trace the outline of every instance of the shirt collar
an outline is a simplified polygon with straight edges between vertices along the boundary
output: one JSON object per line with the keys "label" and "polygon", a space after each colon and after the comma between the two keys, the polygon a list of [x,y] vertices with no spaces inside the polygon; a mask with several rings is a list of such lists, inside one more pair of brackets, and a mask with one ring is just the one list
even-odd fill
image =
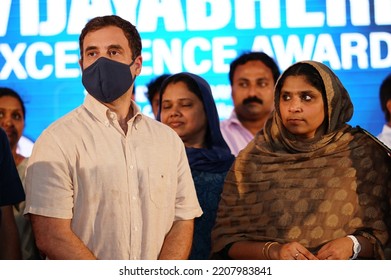
{"label": "shirt collar", "polygon": [[[117,120],[117,118],[116,114],[103,104],[102,103],[98,101],[89,94],[87,94],[84,101],[83,106],[96,118],[102,123],[106,124],[108,121],[111,122],[115,120]],[[133,110],[134,114],[134,116],[128,121],[133,121],[136,125],[142,118],[141,110],[140,109],[134,101],[132,100],[130,105]]]}

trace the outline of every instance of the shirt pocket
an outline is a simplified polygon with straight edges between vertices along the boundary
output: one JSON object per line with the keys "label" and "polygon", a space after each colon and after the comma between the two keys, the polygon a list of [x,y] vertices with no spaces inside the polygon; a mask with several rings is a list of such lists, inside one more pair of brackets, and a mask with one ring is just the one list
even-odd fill
{"label": "shirt pocket", "polygon": [[155,169],[149,169],[148,175],[149,185],[148,183],[150,199],[156,207],[160,209],[167,208],[169,205],[173,205],[175,202],[175,194],[176,196],[175,190],[172,185],[172,181],[168,172],[162,168],[158,169],[154,168]]}

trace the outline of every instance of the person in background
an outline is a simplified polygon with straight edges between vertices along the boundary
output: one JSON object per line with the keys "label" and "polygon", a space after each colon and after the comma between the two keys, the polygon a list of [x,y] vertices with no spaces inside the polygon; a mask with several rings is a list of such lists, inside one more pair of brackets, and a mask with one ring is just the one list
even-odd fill
{"label": "person in background", "polygon": [[273,94],[274,86],[280,74],[279,68],[273,59],[263,52],[249,52],[241,55],[231,62],[230,66],[229,77],[232,93],[231,92],[234,109],[229,118],[221,122],[221,132],[232,152],[235,156],[253,139],[254,135],[262,129],[266,121],[273,109]]}
{"label": "person in background", "polygon": [[159,106],[160,90],[162,84],[165,79],[171,75],[168,74],[163,74],[151,80],[147,85],[147,89],[146,96],[148,99],[152,109],[153,115],[157,118]]}
{"label": "person in background", "polygon": [[12,205],[17,204],[25,200],[25,194],[13,160],[6,133],[0,127],[0,259],[11,260],[21,259],[22,257],[18,232],[13,213]]}
{"label": "person in background", "polygon": [[336,75],[324,64],[313,61],[302,61],[291,66],[282,74],[276,85],[274,101],[275,109],[265,126],[239,155],[227,175],[212,236],[214,258],[233,259],[323,260],[374,259],[384,259],[390,232],[390,219],[391,161],[385,149],[358,127],[354,128],[347,124],[353,114],[353,106],[348,93]]}
{"label": "person in background", "polygon": [[376,137],[380,140],[386,145],[390,148],[391,148],[391,74],[389,74],[383,81],[381,84],[379,94],[381,107],[385,117],[386,122],[383,127],[382,132]]}
{"label": "person in background", "polygon": [[118,16],[113,15],[92,18],[84,27],[79,38],[82,74],[82,82],[88,93],[83,104],[48,127],[36,141],[27,167],[26,180],[27,199],[25,213],[30,215],[38,247],[48,259],[103,259],[107,260],[150,259],[187,259],[191,248],[195,218],[202,214],[197,198],[183,143],[176,133],[166,126],[142,114],[132,98],[134,81],[142,70],[141,39],[135,26]]}
{"label": "person in background", "polygon": [[228,170],[233,162],[234,158],[221,134],[219,127],[219,117],[209,84],[201,77],[191,73],[182,72],[171,76],[164,81],[160,95],[160,103],[158,120],[171,127],[181,138],[186,148],[186,153],[189,161],[192,174],[198,199],[204,214],[200,217],[195,219],[195,225],[192,249],[189,259],[207,259],[210,257],[211,245],[211,231],[214,224],[218,205],[225,177]]}
{"label": "person in background", "polygon": [[[0,125],[6,133],[9,141],[13,158],[23,185],[24,185],[25,174],[28,158],[25,157],[18,153],[17,149],[20,138],[22,137],[25,125],[25,120],[26,112],[24,103],[19,94],[12,89],[4,87],[0,87]],[[30,220],[26,218],[23,214],[25,207],[25,201],[14,205],[13,210],[19,234],[22,253],[22,258],[26,260],[33,259],[41,259],[40,255],[35,243],[35,239],[32,230]]]}

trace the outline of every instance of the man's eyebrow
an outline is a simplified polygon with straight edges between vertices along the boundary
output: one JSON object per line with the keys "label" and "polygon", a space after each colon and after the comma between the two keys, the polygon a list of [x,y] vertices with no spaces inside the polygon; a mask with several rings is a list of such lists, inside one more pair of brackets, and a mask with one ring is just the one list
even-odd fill
{"label": "man's eyebrow", "polygon": [[[109,49],[123,49],[123,47],[121,45],[117,44],[114,44],[110,45],[106,48]],[[91,50],[95,50],[99,48],[96,46],[88,46],[85,50],[86,52]]]}
{"label": "man's eyebrow", "polygon": [[121,45],[117,44],[111,44],[113,45],[109,45],[108,48],[109,49],[113,48],[118,49],[123,49],[123,47]]}
{"label": "man's eyebrow", "polygon": [[94,50],[98,48],[95,46],[88,46],[85,50],[85,52],[92,50]]}
{"label": "man's eyebrow", "polygon": [[250,80],[246,77],[240,77],[236,80],[241,81],[248,81]]}

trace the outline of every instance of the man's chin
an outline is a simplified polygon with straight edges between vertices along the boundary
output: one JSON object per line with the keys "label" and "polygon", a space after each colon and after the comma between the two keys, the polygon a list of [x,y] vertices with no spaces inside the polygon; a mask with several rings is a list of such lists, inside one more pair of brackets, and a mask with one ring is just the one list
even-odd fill
{"label": "man's chin", "polygon": [[251,121],[257,121],[263,117],[264,115],[264,113],[260,113],[259,111],[257,112],[242,112],[241,114],[237,114],[239,119],[239,120],[244,121],[242,120]]}

